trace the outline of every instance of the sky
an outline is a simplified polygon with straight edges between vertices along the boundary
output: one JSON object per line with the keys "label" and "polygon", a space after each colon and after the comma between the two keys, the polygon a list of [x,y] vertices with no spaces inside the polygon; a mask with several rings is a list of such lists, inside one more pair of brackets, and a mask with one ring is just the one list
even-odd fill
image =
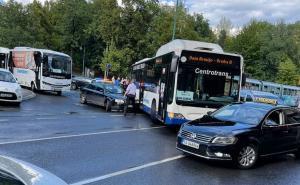
{"label": "sky", "polygon": [[[248,23],[253,18],[260,20],[265,20],[270,22],[275,23],[281,20],[285,21],[287,23],[292,23],[296,21],[300,20],[300,0],[183,0],[190,13],[202,13],[209,21],[210,25],[214,28],[217,26],[222,16],[231,20],[232,24],[235,29],[239,28]],[[164,4],[174,5],[177,0],[159,0]],[[19,2],[28,3],[34,0],[16,0]],[[40,0],[41,2],[46,1],[44,0]]]}

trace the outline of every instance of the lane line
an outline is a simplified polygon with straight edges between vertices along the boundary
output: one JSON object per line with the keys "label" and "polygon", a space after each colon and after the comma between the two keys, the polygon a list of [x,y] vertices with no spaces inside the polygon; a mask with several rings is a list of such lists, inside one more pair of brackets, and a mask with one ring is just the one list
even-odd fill
{"label": "lane line", "polygon": [[96,182],[109,178],[116,176],[117,176],[128,173],[135,171],[141,170],[142,169],[147,168],[158,165],[172,161],[180,159],[186,156],[182,155],[179,155],[177,156],[176,156],[168,158],[158,161],[147,163],[143,165],[134,167],[127,169],[115,172],[101,176],[88,179],[84,180],[75,183],[69,184],[72,185],[83,185]]}
{"label": "lane line", "polygon": [[6,119],[1,119],[0,122],[8,122],[10,120]]}
{"label": "lane line", "polygon": [[124,115],[109,115],[112,117],[122,117],[123,116],[124,118]]}
{"label": "lane line", "polygon": [[159,127],[141,128],[135,129],[131,129],[115,130],[111,131],[97,132],[81,134],[67,135],[63,136],[51,137],[43,138],[33,139],[29,139],[16,141],[0,142],[0,145],[15,144],[31,142],[40,141],[53,140],[57,139],[72,138],[77,137],[90,136],[94,135],[109,134],[115,133],[130,132],[137,131],[150,130],[155,129],[166,128],[166,126],[159,126]]}
{"label": "lane line", "polygon": [[55,120],[59,118],[51,117],[46,118],[42,117],[40,118],[34,118],[37,120]]}

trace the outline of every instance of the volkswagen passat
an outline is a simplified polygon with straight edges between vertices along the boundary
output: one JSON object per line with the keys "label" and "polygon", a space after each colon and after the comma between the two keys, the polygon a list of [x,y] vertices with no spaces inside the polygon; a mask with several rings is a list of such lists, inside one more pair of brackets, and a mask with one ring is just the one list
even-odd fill
{"label": "volkswagen passat", "polygon": [[3,102],[11,102],[17,105],[18,105],[21,103],[22,99],[22,93],[20,85],[18,84],[16,79],[15,78],[12,73],[7,70],[3,69],[0,69],[0,101]]}
{"label": "volkswagen passat", "polygon": [[300,113],[296,108],[281,106],[277,106],[268,104],[249,102],[244,103],[237,103],[228,105],[199,119],[183,124],[178,134],[177,141],[177,149],[189,154],[208,159],[221,160],[232,160],[240,169],[247,169],[253,167],[256,163],[259,157],[288,153],[294,153],[298,158],[300,155]]}

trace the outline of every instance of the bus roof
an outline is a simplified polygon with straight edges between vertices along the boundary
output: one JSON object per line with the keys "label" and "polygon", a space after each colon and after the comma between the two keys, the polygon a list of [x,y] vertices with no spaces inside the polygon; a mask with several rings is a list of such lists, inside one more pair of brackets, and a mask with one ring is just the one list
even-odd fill
{"label": "bus roof", "polygon": [[300,90],[300,87],[288,85],[283,85],[283,88],[296,90]]}
{"label": "bus roof", "polygon": [[183,50],[202,51],[209,51],[219,53],[223,53],[223,49],[217,44],[210,43],[197,41],[185,40],[180,39],[176,39],[166,44],[161,46],[158,50],[155,57],[160,56],[171,52],[175,52],[176,55],[180,56],[182,51]]}
{"label": "bus roof", "polygon": [[277,87],[281,87],[281,84],[276,83],[272,82],[262,81],[263,85],[266,86],[266,85],[269,86]]}
{"label": "bus roof", "polygon": [[153,58],[145,58],[143,59],[138,61],[134,63],[134,65],[137,64],[139,64],[149,60]]}
{"label": "bus roof", "polygon": [[260,81],[256,79],[252,79],[248,78],[247,77],[246,82],[256,84],[261,84],[261,81]]}
{"label": "bus roof", "polygon": [[15,48],[11,50],[13,51],[38,51],[42,53],[47,53],[52,54],[59,55],[67,57],[71,57],[70,56],[64,53],[51,50],[45,49],[41,49],[26,47],[15,47]]}
{"label": "bus roof", "polygon": [[2,53],[9,54],[10,50],[8,48],[0,47],[0,53]]}

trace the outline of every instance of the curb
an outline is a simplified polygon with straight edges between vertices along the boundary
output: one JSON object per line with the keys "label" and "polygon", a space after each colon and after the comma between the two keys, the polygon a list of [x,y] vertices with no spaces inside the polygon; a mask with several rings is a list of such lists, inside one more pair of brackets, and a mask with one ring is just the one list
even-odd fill
{"label": "curb", "polygon": [[22,93],[23,97],[22,101],[25,101],[33,98],[37,95],[35,93],[29,90],[25,89],[22,88]]}

